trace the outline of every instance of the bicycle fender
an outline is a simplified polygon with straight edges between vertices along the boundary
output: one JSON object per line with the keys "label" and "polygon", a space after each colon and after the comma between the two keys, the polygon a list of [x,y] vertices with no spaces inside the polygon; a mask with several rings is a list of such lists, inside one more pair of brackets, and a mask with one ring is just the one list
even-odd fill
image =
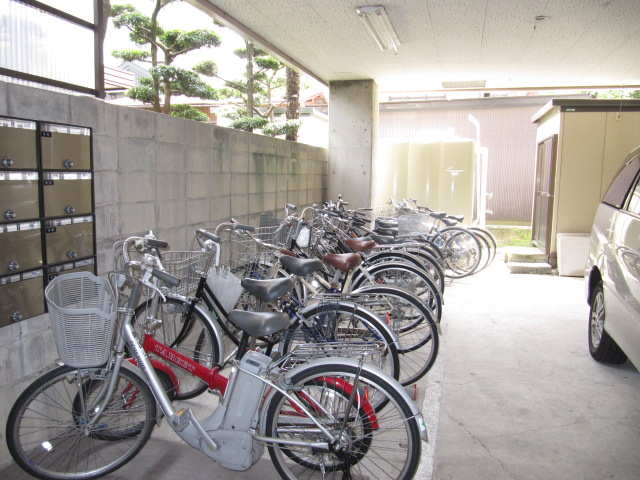
{"label": "bicycle fender", "polygon": [[320,365],[336,366],[338,364],[344,364],[367,371],[373,375],[381,377],[405,400],[410,407],[413,419],[415,420],[420,432],[421,438],[428,443],[428,437],[426,424],[421,413],[414,400],[398,381],[378,368],[368,364],[364,364],[360,365],[358,361],[354,359],[348,358],[327,357],[309,361],[309,362],[295,367],[283,375],[284,382],[291,379],[294,376],[307,369]]}

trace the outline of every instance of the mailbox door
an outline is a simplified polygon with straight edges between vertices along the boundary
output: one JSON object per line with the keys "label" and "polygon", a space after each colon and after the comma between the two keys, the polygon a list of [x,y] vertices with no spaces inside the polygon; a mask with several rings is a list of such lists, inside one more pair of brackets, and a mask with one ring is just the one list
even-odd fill
{"label": "mailbox door", "polygon": [[0,296],[3,300],[0,303],[0,327],[8,325],[24,319],[39,315],[45,313],[45,305],[43,285],[42,270],[38,270],[27,274],[4,277],[0,277]]}
{"label": "mailbox door", "polygon": [[[42,164],[42,169],[69,170],[91,170],[91,136],[81,133],[65,133],[58,131],[42,131],[40,137]],[[88,129],[83,128],[76,130],[87,131]],[[43,129],[48,127],[43,124]]]}
{"label": "mailbox door", "polygon": [[0,119],[0,168],[25,169],[37,169],[36,133],[36,122],[5,119]]}
{"label": "mailbox door", "polygon": [[43,172],[43,197],[45,217],[55,217],[88,214],[92,213],[92,182],[90,173],[65,173]]}
{"label": "mailbox door", "polygon": [[91,217],[83,218],[49,220],[45,221],[45,238],[47,263],[52,263],[67,262],[79,258],[92,256],[94,252],[93,221]]}
{"label": "mailbox door", "polygon": [[0,223],[5,223],[10,222],[14,223],[29,219],[39,218],[38,172],[13,172],[5,171],[0,173]]}
{"label": "mailbox door", "polygon": [[43,266],[40,222],[31,222],[33,223],[0,225],[0,275],[5,275],[20,271],[27,270]]}

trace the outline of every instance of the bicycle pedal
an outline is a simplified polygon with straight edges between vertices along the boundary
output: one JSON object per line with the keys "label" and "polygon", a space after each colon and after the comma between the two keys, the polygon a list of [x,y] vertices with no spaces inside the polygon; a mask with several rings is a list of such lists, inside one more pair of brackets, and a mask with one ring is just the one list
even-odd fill
{"label": "bicycle pedal", "polygon": [[189,409],[182,408],[173,415],[170,420],[174,430],[180,432],[184,430],[188,427],[191,422],[191,415]]}

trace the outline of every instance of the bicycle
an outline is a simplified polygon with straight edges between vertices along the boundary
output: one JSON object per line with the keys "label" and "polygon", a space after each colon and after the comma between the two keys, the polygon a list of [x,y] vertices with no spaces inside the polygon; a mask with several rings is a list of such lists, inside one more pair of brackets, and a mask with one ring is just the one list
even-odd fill
{"label": "bicycle", "polygon": [[[175,349],[187,354],[191,359],[207,366],[217,365],[222,368],[233,360],[240,345],[240,338],[237,327],[228,321],[229,313],[219,300],[208,281],[208,270],[195,269],[198,278],[196,291],[191,296],[177,295],[175,289],[162,289],[166,297],[161,301],[159,295],[153,295],[136,308],[133,324],[140,338],[142,329],[151,328]],[[286,334],[292,336],[290,330],[296,330],[299,325],[305,325],[308,341],[318,342],[377,341],[384,343],[386,348],[366,359],[397,380],[400,376],[400,363],[396,338],[392,330],[373,313],[365,307],[338,299],[322,302],[294,305],[281,298],[282,305],[287,304],[286,311],[292,322]],[[180,381],[176,399],[192,398],[207,390],[206,383],[183,372],[175,372]],[[200,228],[196,233],[196,237],[205,248],[218,245],[220,240],[218,236]],[[128,250],[127,246],[132,243],[138,244],[143,251],[148,250],[147,242],[156,242],[145,237],[131,237],[122,244],[123,251]],[[218,227],[217,232],[224,228],[245,232],[254,231],[253,227],[226,222]],[[243,274],[260,278],[265,269],[256,264],[243,268]],[[156,256],[146,256],[143,260],[163,270],[162,255],[157,252]],[[243,309],[264,308],[243,297],[238,303]],[[251,278],[244,278],[239,286],[247,290],[252,289]],[[233,271],[238,272],[239,264],[248,260],[245,256],[241,262],[233,262]],[[220,263],[216,254],[215,264]],[[195,278],[188,279],[195,283]]]}
{"label": "bicycle", "polygon": [[[415,294],[398,286],[386,284],[363,285],[356,289],[351,287],[356,270],[362,259],[358,254],[330,255],[323,257],[325,263],[336,269],[334,276],[326,279],[323,262],[316,259],[297,258],[294,253],[263,241],[252,231],[244,229],[243,233],[256,248],[281,254],[276,257],[263,256],[269,264],[263,269],[284,276],[290,275],[296,282],[294,294],[281,303],[283,310],[288,312],[294,320],[291,326],[284,334],[279,348],[281,352],[287,352],[293,344],[315,338],[332,341],[336,334],[354,336],[363,340],[367,338],[379,340],[387,338],[380,324],[364,318],[354,319],[360,309],[355,305],[361,305],[374,313],[388,325],[397,337],[397,351],[399,359],[399,374],[394,376],[404,385],[410,385],[423,377],[435,362],[439,344],[439,335],[435,316]],[[336,319],[337,305],[343,305],[339,310],[347,318],[346,322]],[[394,347],[389,347],[389,355],[395,360]],[[317,302],[308,307],[304,307],[310,302]],[[301,315],[294,313],[302,308]],[[290,218],[290,223],[295,224],[295,220]]]}
{"label": "bicycle", "polygon": [[[9,415],[6,431],[7,445],[16,463],[27,472],[44,479],[90,479],[104,476],[130,461],[146,443],[157,420],[156,402],[177,436],[225,468],[244,472],[262,457],[265,444],[278,473],[287,480],[316,474],[324,478],[349,478],[372,475],[382,478],[411,479],[416,471],[426,430],[421,414],[404,389],[390,377],[363,362],[371,343],[358,352],[351,343],[345,348],[313,343],[277,360],[257,351],[240,352],[228,379],[216,367],[208,369],[153,338],[149,331],[144,337],[163,358],[174,360],[206,381],[210,389],[221,393],[221,403],[208,418],[199,421],[189,409],[173,407],[130,324],[143,286],[158,291],[150,278],[176,285],[175,277],[151,267],[130,263],[128,273],[119,272],[110,277],[116,287],[128,282],[131,291],[125,307],[118,309],[113,287],[89,273],[62,274],[45,289],[54,325],[60,323],[63,333],[55,338],[64,365],[33,382],[17,400]],[[289,326],[288,315],[277,312],[251,312],[234,309],[228,319],[244,331],[242,341],[275,333]],[[109,335],[92,340],[91,348],[78,349],[73,331],[63,328],[76,317],[87,320],[94,314],[115,330],[115,347]],[[134,352],[141,375],[124,368],[126,345]],[[326,356],[332,350],[357,356],[350,358]],[[116,310],[120,312],[119,328],[114,328]],[[100,294],[93,294],[95,284],[100,284]],[[375,411],[370,400],[380,407]]]}

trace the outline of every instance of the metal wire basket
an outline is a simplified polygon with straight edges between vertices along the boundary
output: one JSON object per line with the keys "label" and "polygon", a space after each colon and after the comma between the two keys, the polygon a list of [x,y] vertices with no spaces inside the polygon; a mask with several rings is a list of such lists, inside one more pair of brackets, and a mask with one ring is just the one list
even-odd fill
{"label": "metal wire basket", "polygon": [[180,284],[175,287],[170,287],[162,286],[163,290],[167,293],[179,295],[188,295],[195,291],[202,276],[205,276],[211,262],[212,252],[192,251],[168,251],[162,253],[161,262],[165,271],[173,275],[181,280]]}
{"label": "metal wire basket", "polygon": [[242,233],[235,232],[223,239],[220,244],[220,265],[228,267],[231,272],[240,279],[248,277],[255,278],[272,278],[277,270],[275,253],[274,248],[264,246],[254,240],[254,238],[265,241],[273,245],[277,245],[268,240],[273,238],[274,227],[261,227],[252,232],[250,236]]}
{"label": "metal wire basket", "polygon": [[88,272],[77,272],[59,275],[44,289],[56,345],[60,360],[69,366],[76,368],[96,367],[105,364],[109,358],[114,337],[114,328],[117,315],[117,301],[109,282]]}

